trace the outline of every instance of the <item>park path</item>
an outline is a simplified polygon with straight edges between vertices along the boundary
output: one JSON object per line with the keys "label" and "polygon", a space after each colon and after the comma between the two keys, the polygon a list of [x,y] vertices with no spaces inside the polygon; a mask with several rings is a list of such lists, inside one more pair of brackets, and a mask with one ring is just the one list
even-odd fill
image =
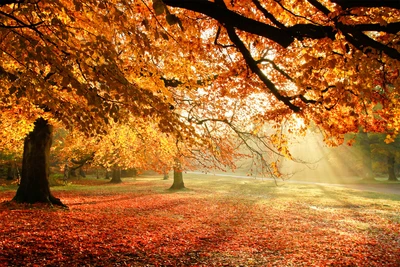
{"label": "park path", "polygon": [[397,184],[393,183],[390,183],[386,184],[324,184],[324,186],[332,186],[343,187],[358,190],[364,191],[375,192],[390,194],[395,194],[400,195],[400,183]]}
{"label": "park path", "polygon": [[[383,193],[390,194],[395,194],[400,195],[400,183],[375,184],[346,184],[326,183],[314,182],[310,181],[292,180],[287,180],[283,182],[279,182],[279,184],[284,183],[308,184],[312,184],[321,186],[332,187],[341,187],[346,188],[363,191]],[[187,173],[206,175],[222,176],[225,177],[240,178],[264,180],[269,180],[273,181],[273,178],[268,178],[254,177],[237,175],[227,174],[212,173],[194,172],[189,172]]]}

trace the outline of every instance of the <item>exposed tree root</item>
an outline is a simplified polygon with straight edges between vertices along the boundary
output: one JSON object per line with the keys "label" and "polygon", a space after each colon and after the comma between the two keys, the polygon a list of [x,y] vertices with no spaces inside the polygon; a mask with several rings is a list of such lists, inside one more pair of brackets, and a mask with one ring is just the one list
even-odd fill
{"label": "exposed tree root", "polygon": [[168,189],[171,190],[184,190],[187,188],[185,187],[183,182],[179,183],[175,183],[174,181],[173,185]]}
{"label": "exposed tree root", "polygon": [[62,203],[60,199],[55,197],[51,194],[47,197],[42,199],[24,198],[17,194],[12,200],[14,202],[24,204],[22,203],[31,204],[40,203],[44,203],[48,204],[53,207],[55,204],[55,206],[59,206],[63,208],[67,208],[68,210],[68,206],[63,203]]}

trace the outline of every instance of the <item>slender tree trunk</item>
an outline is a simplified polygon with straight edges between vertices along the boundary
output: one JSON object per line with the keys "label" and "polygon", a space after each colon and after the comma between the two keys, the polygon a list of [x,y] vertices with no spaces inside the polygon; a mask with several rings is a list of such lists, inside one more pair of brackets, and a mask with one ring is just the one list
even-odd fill
{"label": "slender tree trunk", "polygon": [[163,180],[168,180],[169,178],[169,174],[167,168],[164,167],[163,170]]}
{"label": "slender tree trunk", "polygon": [[76,170],[77,169],[71,168],[69,170],[69,177],[75,177],[73,178],[77,177]]}
{"label": "slender tree trunk", "polygon": [[370,145],[370,141],[367,133],[360,130],[359,134],[361,150],[362,154],[363,168],[363,174],[362,172],[363,178],[364,178],[368,180],[374,180],[375,178],[372,169],[371,150]]}
{"label": "slender tree trunk", "polygon": [[11,160],[7,169],[7,178],[5,179],[10,180],[16,179],[14,178],[16,177],[15,172],[14,164]]}
{"label": "slender tree trunk", "polygon": [[169,188],[175,190],[180,190],[185,188],[183,180],[183,174],[181,168],[175,167],[174,168],[174,178],[173,185]]}
{"label": "slender tree trunk", "polygon": [[49,125],[47,121],[42,118],[38,118],[34,124],[34,130],[24,139],[24,147],[20,185],[13,200],[23,203],[30,203],[43,202],[62,206],[66,206],[57,198],[56,198],[51,194],[48,180],[49,176],[49,161],[50,149],[52,141],[52,126]]}
{"label": "slender tree trunk", "polygon": [[83,167],[79,168],[79,175],[82,177],[86,177],[86,175],[83,169]]}
{"label": "slender tree trunk", "polygon": [[387,160],[388,168],[388,172],[389,176],[388,180],[391,181],[397,181],[396,175],[395,172],[395,157],[394,153],[390,152],[389,152]]}
{"label": "slender tree trunk", "polygon": [[120,183],[122,182],[121,177],[121,169],[119,168],[114,168],[112,171],[112,178],[110,182],[113,183]]}

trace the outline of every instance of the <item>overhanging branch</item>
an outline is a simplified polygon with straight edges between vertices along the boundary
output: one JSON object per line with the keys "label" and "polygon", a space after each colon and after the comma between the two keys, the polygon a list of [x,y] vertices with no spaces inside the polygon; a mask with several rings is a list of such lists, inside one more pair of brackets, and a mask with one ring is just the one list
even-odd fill
{"label": "overhanging branch", "polygon": [[0,6],[4,6],[10,4],[18,4],[23,3],[26,1],[24,0],[3,0],[0,2]]}
{"label": "overhanging branch", "polygon": [[[319,39],[327,37],[333,40],[336,38],[336,33],[339,29],[347,38],[347,41],[363,52],[364,48],[369,46],[383,52],[393,59],[400,59],[400,53],[395,49],[385,44],[375,41],[364,34],[364,31],[380,31],[394,34],[398,32],[400,24],[399,22],[390,23],[386,25],[381,25],[377,23],[350,25],[334,22],[336,26],[328,26],[316,25],[311,23],[307,24],[300,23],[292,26],[283,28],[277,21],[273,21],[279,28],[267,24],[253,19],[248,18],[228,9],[224,4],[202,0],[163,0],[166,5],[182,8],[201,13],[215,19],[227,28],[229,27],[267,38],[285,48],[289,46],[296,38],[300,40],[305,38],[314,39]],[[390,7],[400,9],[400,4],[399,0],[388,0],[384,1],[372,0],[368,1],[354,0],[331,0],[345,8],[360,7]],[[327,16],[331,13],[323,4],[316,0],[306,0],[311,4]],[[258,0],[253,0],[253,2],[260,11],[270,20],[271,14],[264,8],[260,4]]]}
{"label": "overhanging branch", "polygon": [[202,0],[164,0],[163,2],[167,5],[186,9],[201,13],[215,19],[225,26],[234,27],[241,30],[261,36],[265,37],[277,43],[286,48],[294,41],[294,37],[288,33],[280,29],[246,17],[236,13],[216,3]]}
{"label": "overhanging branch", "polygon": [[398,0],[333,0],[331,1],[339,5],[344,9],[354,8],[359,7],[388,7],[393,8],[400,9],[400,4]]}

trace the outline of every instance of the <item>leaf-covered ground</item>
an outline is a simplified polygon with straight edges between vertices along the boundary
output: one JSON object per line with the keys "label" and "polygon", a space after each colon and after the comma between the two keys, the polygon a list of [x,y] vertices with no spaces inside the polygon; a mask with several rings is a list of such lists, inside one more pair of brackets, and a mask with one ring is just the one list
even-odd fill
{"label": "leaf-covered ground", "polygon": [[277,187],[271,183],[252,180],[190,175],[186,180],[186,185],[191,189],[179,192],[171,192],[167,190],[171,182],[153,178],[125,179],[124,184],[112,185],[103,180],[83,180],[64,187],[52,187],[53,193],[69,206],[69,210],[48,207],[42,204],[22,205],[6,202],[14,196],[15,190],[0,190],[0,266],[400,266],[400,196],[357,191],[341,188],[288,184]]}

